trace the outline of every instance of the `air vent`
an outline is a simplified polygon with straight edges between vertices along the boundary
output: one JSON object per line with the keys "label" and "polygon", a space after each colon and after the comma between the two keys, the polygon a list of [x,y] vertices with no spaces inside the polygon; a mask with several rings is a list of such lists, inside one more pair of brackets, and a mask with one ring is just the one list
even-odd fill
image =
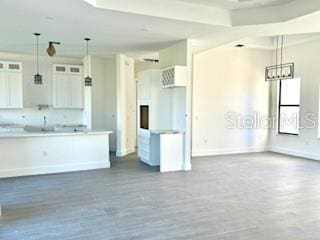
{"label": "air vent", "polygon": [[78,67],[70,67],[70,72],[73,73],[80,73],[80,68]]}
{"label": "air vent", "polygon": [[0,63],[0,69],[4,69],[4,63]]}
{"label": "air vent", "polygon": [[56,66],[55,69],[56,72],[66,72],[66,67],[64,66]]}
{"label": "air vent", "polygon": [[174,68],[170,68],[172,69],[164,70],[162,73],[162,83],[163,87],[173,86],[174,84],[175,73],[175,69]]}
{"label": "air vent", "polygon": [[11,70],[20,70],[20,64],[17,64],[11,63],[9,64],[8,65],[8,69]]}
{"label": "air vent", "polygon": [[163,88],[180,87],[185,87],[186,85],[186,67],[184,66],[175,66],[162,70],[162,84]]}

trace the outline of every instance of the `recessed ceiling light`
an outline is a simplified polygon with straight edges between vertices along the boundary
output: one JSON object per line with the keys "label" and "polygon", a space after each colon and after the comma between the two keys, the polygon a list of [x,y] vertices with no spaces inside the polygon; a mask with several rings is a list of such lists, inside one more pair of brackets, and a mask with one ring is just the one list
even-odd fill
{"label": "recessed ceiling light", "polygon": [[46,16],[45,19],[47,20],[51,20],[49,21],[54,20],[54,18],[50,16]]}

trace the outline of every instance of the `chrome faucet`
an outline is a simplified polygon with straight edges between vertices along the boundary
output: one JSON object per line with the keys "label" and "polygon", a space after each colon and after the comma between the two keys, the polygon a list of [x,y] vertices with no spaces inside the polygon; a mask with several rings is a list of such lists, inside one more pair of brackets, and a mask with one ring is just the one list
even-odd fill
{"label": "chrome faucet", "polygon": [[45,115],[43,118],[43,127],[42,131],[47,131],[47,119]]}

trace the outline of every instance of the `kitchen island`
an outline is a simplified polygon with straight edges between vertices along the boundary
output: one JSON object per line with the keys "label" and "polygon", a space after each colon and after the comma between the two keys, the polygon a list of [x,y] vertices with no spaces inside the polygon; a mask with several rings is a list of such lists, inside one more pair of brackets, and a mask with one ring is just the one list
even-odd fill
{"label": "kitchen island", "polygon": [[88,131],[84,132],[32,132],[10,133],[0,133],[0,159],[1,165],[0,174],[0,178],[43,174],[67,172],[105,168],[110,168],[109,137],[112,131]]}

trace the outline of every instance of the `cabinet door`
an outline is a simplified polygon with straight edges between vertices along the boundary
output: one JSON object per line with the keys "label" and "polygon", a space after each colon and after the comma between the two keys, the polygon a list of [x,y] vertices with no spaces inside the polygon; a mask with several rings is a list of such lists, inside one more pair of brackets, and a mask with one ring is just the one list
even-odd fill
{"label": "cabinet door", "polygon": [[9,89],[7,77],[5,72],[1,72],[0,70],[0,108],[8,108],[9,104]]}
{"label": "cabinet door", "polygon": [[55,74],[54,76],[54,80],[53,89],[54,87],[53,96],[53,107],[56,108],[68,108],[68,75],[64,74]]}
{"label": "cabinet door", "polygon": [[74,75],[82,75],[82,67],[77,65],[69,65],[68,68],[68,73]]}
{"label": "cabinet door", "polygon": [[20,72],[16,72],[14,71],[12,72],[8,72],[7,74],[9,93],[9,107],[12,108],[23,108],[23,86],[22,75]]}
{"label": "cabinet door", "polygon": [[7,62],[6,65],[6,70],[9,72],[22,72],[22,63],[16,62]]}
{"label": "cabinet door", "polygon": [[84,96],[83,91],[84,93],[84,81],[81,76],[82,75],[69,75],[68,80],[68,93],[69,91],[68,98],[69,96],[68,103],[70,108],[83,108],[83,104],[84,100],[83,101]]}
{"label": "cabinet door", "polygon": [[143,71],[145,72],[140,72],[138,75],[137,89],[138,93],[138,100],[150,100],[150,72],[148,71]]}
{"label": "cabinet door", "polygon": [[54,73],[63,74],[67,73],[67,66],[65,65],[55,64],[54,67],[53,71]]}
{"label": "cabinet door", "polygon": [[0,71],[4,71],[5,69],[6,63],[4,61],[0,61]]}

